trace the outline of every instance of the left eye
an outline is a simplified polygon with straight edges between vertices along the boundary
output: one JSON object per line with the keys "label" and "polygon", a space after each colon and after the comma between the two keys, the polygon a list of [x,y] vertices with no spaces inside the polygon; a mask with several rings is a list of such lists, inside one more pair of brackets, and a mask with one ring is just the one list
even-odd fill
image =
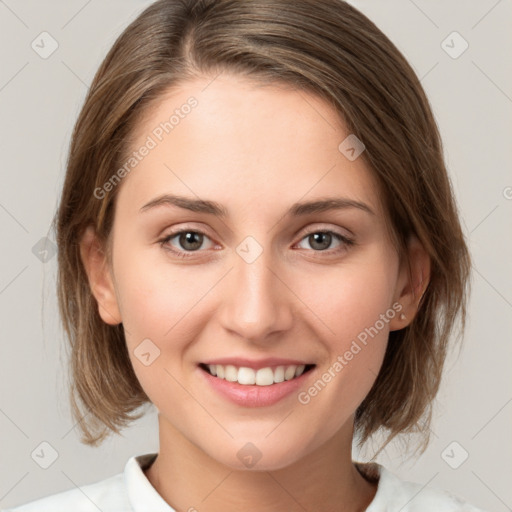
{"label": "left eye", "polygon": [[331,231],[317,231],[307,234],[301,241],[307,240],[307,241],[316,252],[326,251],[334,240],[336,240],[342,244],[344,244],[348,246],[353,244],[353,241],[347,237]]}

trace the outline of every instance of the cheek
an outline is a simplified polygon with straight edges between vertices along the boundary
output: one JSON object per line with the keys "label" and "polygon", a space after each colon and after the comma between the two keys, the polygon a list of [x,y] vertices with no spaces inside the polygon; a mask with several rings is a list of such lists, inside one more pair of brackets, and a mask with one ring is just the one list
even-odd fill
{"label": "cheek", "polygon": [[328,359],[323,363],[322,374],[317,387],[323,395],[324,383],[326,392],[322,401],[337,410],[354,410],[368,393],[379,372],[386,349],[389,333],[389,322],[398,314],[392,306],[394,287],[396,279],[395,262],[391,259],[384,261],[376,254],[366,262],[350,265],[340,266],[337,273],[331,272],[323,278],[315,281],[314,288],[304,280],[302,291],[303,295],[308,288],[307,305],[320,320],[318,335],[328,353]]}
{"label": "cheek", "polygon": [[164,279],[156,267],[149,267],[138,273],[135,266],[125,273],[126,279],[119,288],[122,299],[122,314],[127,347],[132,365],[138,381],[152,402],[159,411],[179,407],[184,402],[183,391],[173,377],[176,376],[180,380],[181,355],[186,349],[189,334],[184,332],[194,315],[193,304],[184,286],[180,288],[179,282],[174,285]]}
{"label": "cheek", "polygon": [[154,254],[146,254],[142,251],[132,257],[120,258],[118,262],[119,283],[118,287],[121,313],[123,318],[123,323],[128,331],[137,335],[162,340],[167,336],[173,336],[173,331],[177,331],[185,324],[189,323],[202,296],[208,291],[210,280],[207,275],[201,276],[201,272],[195,268],[180,267],[167,264],[162,253],[155,259]]}
{"label": "cheek", "polygon": [[[197,338],[203,325],[206,301],[201,300],[218,278],[199,271],[197,267],[178,267],[172,268],[161,259],[156,261],[142,252],[138,254],[120,256],[116,263],[117,287],[127,346],[134,370],[141,385],[157,407],[159,403],[180,395],[181,391],[171,376],[181,372],[182,356],[191,342]],[[176,393],[161,394],[166,386],[172,388]]]}
{"label": "cheek", "polygon": [[[397,274],[392,260],[383,260],[376,255],[362,262],[351,264],[341,264],[338,269],[330,271],[313,279],[309,276],[300,281],[300,287],[297,291],[297,295],[306,298],[305,303],[325,327],[324,331],[329,334],[329,339],[338,340],[341,349],[348,340],[356,338],[359,334],[372,326],[391,308]],[[387,315],[393,314],[394,310]]]}

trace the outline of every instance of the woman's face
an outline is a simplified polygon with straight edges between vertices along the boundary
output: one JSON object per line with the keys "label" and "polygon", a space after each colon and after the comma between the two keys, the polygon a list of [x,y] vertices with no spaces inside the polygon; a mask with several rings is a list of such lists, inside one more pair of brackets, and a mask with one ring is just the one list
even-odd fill
{"label": "woman's face", "polygon": [[[256,86],[242,77],[224,74],[216,78],[187,82],[167,94],[138,127],[132,149],[136,154],[118,190],[113,231],[113,279],[116,296],[102,308],[105,322],[123,321],[131,361],[141,385],[159,411],[167,432],[183,437],[217,461],[235,468],[249,467],[247,456],[261,457],[256,468],[277,469],[290,464],[321,446],[344,427],[350,431],[355,411],[374,383],[383,359],[389,331],[400,327],[398,302],[406,279],[387,234],[377,186],[361,158],[356,158],[361,147],[349,139],[334,110],[316,96],[275,86]],[[232,380],[257,379],[261,385],[234,382],[208,374],[203,364],[224,363],[212,370]],[[315,365],[298,378],[270,384],[294,373],[293,366]],[[166,195],[182,197],[181,206],[163,201],[150,204]],[[338,208],[315,205],[316,201],[338,201]]]}

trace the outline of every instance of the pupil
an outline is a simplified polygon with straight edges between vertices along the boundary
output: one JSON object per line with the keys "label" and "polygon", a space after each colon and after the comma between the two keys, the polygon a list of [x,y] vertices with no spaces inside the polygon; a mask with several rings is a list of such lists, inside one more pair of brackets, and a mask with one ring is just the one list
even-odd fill
{"label": "pupil", "polygon": [[[315,233],[309,236],[312,241],[312,243],[310,239],[311,246],[314,248],[316,248],[319,250],[324,250],[328,248],[331,242],[332,235],[329,233]],[[315,244],[319,244],[319,246],[315,247]]]}

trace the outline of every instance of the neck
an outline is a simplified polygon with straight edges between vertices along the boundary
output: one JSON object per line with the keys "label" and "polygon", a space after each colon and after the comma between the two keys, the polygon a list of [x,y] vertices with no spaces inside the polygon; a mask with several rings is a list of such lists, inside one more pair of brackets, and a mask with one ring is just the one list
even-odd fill
{"label": "neck", "polygon": [[377,486],[364,479],[354,465],[351,458],[353,423],[346,425],[323,446],[287,467],[272,471],[236,470],[219,463],[188,440],[159,414],[160,451],[155,461],[146,471],[146,475],[151,484],[167,503],[178,511],[224,512],[228,510],[243,510],[247,512],[265,512],[317,510],[328,512],[347,512],[364,511],[373,499]]}

